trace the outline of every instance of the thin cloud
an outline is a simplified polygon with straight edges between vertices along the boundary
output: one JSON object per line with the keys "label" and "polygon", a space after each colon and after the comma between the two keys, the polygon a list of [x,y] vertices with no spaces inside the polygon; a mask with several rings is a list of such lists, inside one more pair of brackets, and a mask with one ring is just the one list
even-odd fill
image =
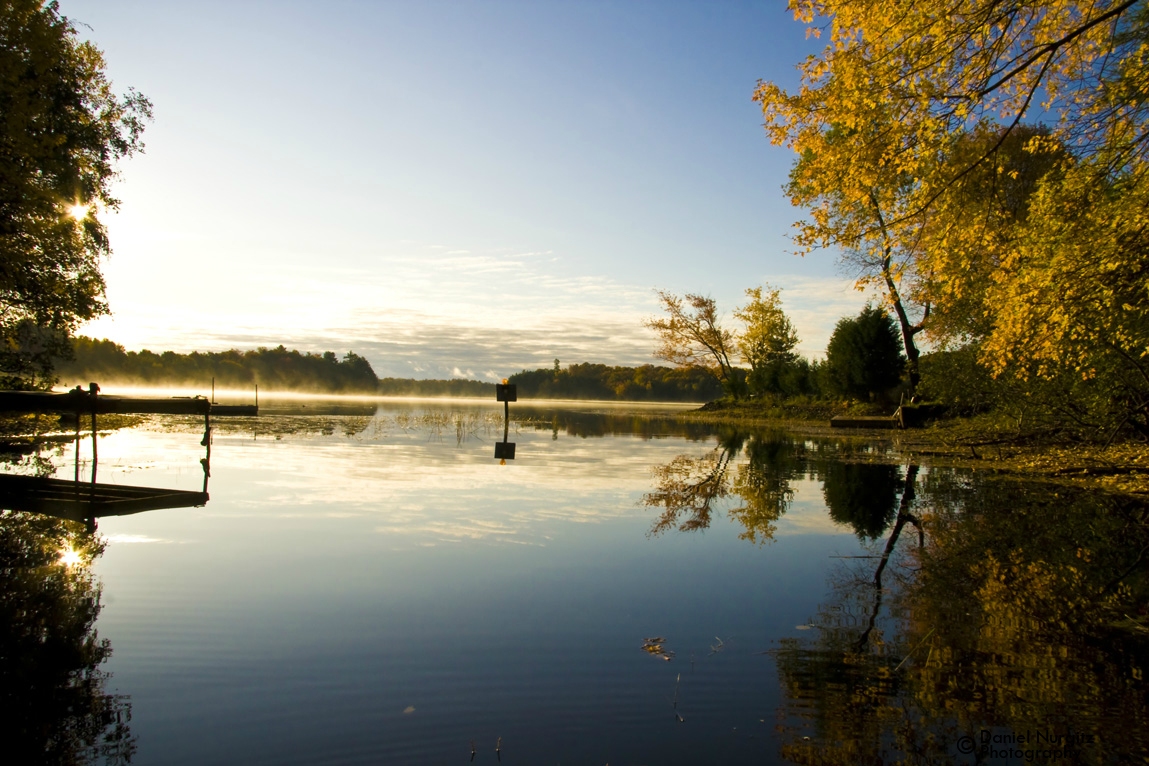
{"label": "thin cloud", "polygon": [[783,308],[793,323],[800,340],[797,352],[811,358],[822,358],[836,323],[843,317],[857,315],[867,302],[876,298],[875,293],[858,291],[854,285],[854,280],[839,278],[816,278],[792,274],[767,277],[764,281],[780,289]]}

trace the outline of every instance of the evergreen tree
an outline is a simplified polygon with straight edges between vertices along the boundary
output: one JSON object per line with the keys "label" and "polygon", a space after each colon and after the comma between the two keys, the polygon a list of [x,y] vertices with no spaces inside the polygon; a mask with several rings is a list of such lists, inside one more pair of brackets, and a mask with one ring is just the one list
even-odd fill
{"label": "evergreen tree", "polygon": [[833,392],[857,398],[873,398],[895,386],[899,382],[905,362],[900,349],[899,332],[892,318],[882,309],[869,305],[855,318],[843,318],[837,324],[828,345],[826,363],[828,380]]}

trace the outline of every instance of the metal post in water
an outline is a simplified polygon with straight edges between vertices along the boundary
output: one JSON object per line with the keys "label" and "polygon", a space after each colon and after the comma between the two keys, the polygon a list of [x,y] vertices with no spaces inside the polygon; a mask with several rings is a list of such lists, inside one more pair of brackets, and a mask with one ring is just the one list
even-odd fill
{"label": "metal post in water", "polygon": [[517,400],[516,386],[508,383],[508,379],[504,379],[502,384],[496,384],[496,400],[504,402],[504,435],[502,443],[495,443],[495,459],[501,459],[501,464],[505,464],[506,460],[514,459],[515,453],[515,444],[509,442],[509,402]]}

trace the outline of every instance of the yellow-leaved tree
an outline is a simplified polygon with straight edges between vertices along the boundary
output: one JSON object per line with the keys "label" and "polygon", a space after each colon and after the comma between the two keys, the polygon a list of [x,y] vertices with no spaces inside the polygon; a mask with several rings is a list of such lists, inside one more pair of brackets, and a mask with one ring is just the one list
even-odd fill
{"label": "yellow-leaved tree", "polygon": [[808,210],[795,238],[802,251],[835,246],[860,267],[860,280],[881,286],[900,323],[912,382],[916,382],[919,332],[944,345],[976,342],[981,362],[995,373],[1033,379],[1070,374],[1103,393],[1092,402],[1092,424],[1102,431],[1128,423],[1149,433],[1149,168],[1149,2],[1132,0],[791,0],[790,8],[811,34],[829,38],[824,51],[800,64],[802,83],[794,93],[763,81],[756,91],[772,142],[793,148],[799,155],[786,188],[794,204]]}
{"label": "yellow-leaved tree", "polygon": [[659,290],[656,295],[667,317],[651,317],[644,321],[645,326],[655,331],[660,342],[653,356],[681,367],[698,367],[711,370],[722,383],[725,390],[737,398],[741,392],[743,383],[741,372],[735,368],[732,358],[737,347],[737,333],[723,326],[715,301],[708,296],[686,293],[685,300],[674,294]]}
{"label": "yellow-leaved tree", "polygon": [[767,284],[763,287],[748,288],[745,292],[750,301],[734,311],[734,316],[745,323],[747,329],[738,337],[737,342],[744,362],[750,365],[748,380],[750,390],[754,393],[779,393],[782,389],[780,379],[787,365],[791,365],[799,359],[794,350],[799,341],[796,331],[781,306],[780,290]]}

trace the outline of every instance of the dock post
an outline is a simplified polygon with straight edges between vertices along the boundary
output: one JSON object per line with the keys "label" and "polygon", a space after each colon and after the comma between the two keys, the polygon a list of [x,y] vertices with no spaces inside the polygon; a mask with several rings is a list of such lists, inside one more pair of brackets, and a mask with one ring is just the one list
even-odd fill
{"label": "dock post", "polygon": [[80,430],[81,414],[78,408],[75,414],[75,458],[74,481],[78,492],[79,470],[80,448]]}
{"label": "dock post", "polygon": [[201,442],[201,446],[206,446],[210,450],[211,435],[210,412],[210,404],[209,407],[204,413],[204,419],[205,429],[203,438]]}
{"label": "dock post", "polygon": [[94,382],[90,382],[89,389],[91,412],[92,447],[93,451],[92,484],[96,484],[96,476],[98,455],[97,432],[97,411],[96,398],[100,387]]}
{"label": "dock post", "polygon": [[210,476],[211,443],[212,437],[210,422],[210,408],[205,414],[205,431],[203,440],[201,443],[206,449],[205,457],[200,460],[204,475],[202,492],[206,494],[208,486],[208,480]]}

